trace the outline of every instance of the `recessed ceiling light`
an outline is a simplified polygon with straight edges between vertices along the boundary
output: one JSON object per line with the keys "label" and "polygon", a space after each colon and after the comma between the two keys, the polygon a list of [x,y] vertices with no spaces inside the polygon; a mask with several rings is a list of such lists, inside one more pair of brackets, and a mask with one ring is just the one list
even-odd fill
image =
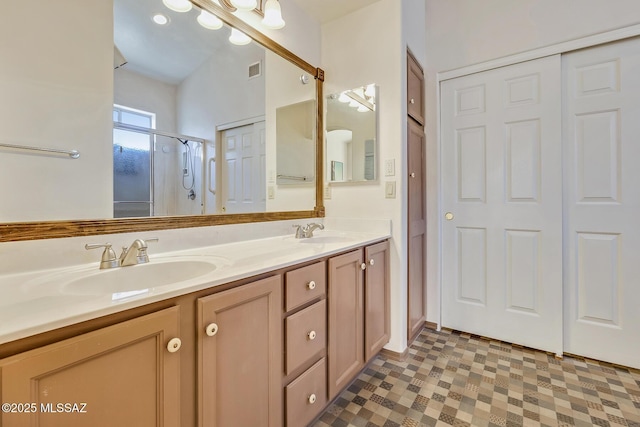
{"label": "recessed ceiling light", "polygon": [[153,15],[152,19],[156,24],[160,25],[164,25],[168,24],[169,20],[166,16],[160,13],[158,13]]}

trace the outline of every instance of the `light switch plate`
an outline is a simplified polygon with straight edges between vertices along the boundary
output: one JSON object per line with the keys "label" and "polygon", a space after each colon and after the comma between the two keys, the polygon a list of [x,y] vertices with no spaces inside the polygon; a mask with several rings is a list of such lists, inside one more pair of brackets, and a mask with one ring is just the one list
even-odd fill
{"label": "light switch plate", "polygon": [[395,159],[387,159],[384,164],[385,176],[395,176]]}
{"label": "light switch plate", "polygon": [[324,199],[328,199],[327,200],[331,199],[331,188],[327,183],[324,187],[323,194]]}
{"label": "light switch plate", "polygon": [[396,198],[396,181],[388,181],[386,182],[385,183],[385,198],[389,198],[392,199]]}
{"label": "light switch plate", "polygon": [[274,199],[275,197],[275,190],[274,186],[268,186],[268,199]]}

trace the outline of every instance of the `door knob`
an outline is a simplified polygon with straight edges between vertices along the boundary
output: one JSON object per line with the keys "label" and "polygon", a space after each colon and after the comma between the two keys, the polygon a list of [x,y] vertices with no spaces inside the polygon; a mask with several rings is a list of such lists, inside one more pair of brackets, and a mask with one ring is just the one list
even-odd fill
{"label": "door knob", "polygon": [[448,222],[449,221],[453,220],[454,216],[454,214],[450,212],[448,212],[445,214],[445,218]]}

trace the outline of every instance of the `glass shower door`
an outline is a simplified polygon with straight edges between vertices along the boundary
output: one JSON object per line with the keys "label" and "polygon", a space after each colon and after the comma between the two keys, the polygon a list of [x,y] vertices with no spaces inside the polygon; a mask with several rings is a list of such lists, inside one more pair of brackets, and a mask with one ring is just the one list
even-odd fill
{"label": "glass shower door", "polygon": [[114,218],[135,217],[147,217],[153,215],[152,178],[152,168],[153,136],[147,133],[138,132],[131,130],[114,128],[113,135],[114,183]]}

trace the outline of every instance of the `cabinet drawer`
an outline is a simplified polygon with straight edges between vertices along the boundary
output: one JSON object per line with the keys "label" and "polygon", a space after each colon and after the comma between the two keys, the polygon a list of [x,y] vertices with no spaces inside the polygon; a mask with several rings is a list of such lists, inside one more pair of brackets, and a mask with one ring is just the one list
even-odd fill
{"label": "cabinet drawer", "polygon": [[286,374],[288,375],[321,351],[326,347],[326,300],[322,300],[317,303],[285,319],[286,339]]}
{"label": "cabinet drawer", "polygon": [[324,261],[285,273],[285,311],[289,311],[326,293],[326,270]]}
{"label": "cabinet drawer", "polygon": [[327,403],[326,378],[326,359],[323,358],[286,387],[286,411],[287,427],[302,427],[307,426],[309,422],[315,418]]}

